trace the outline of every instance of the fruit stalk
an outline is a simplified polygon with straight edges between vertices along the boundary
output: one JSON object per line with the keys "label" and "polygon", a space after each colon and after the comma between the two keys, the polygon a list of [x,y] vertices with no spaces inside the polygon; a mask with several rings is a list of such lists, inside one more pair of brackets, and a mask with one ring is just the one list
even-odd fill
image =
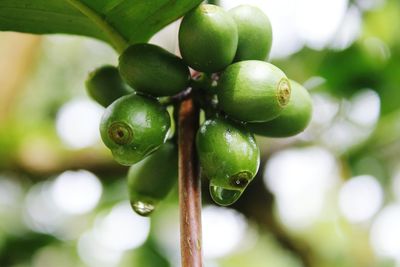
{"label": "fruit stalk", "polygon": [[197,157],[195,147],[195,136],[199,126],[199,110],[191,97],[181,102],[179,112],[178,130],[179,158],[179,195],[180,217],[180,229],[181,255],[182,267],[202,267],[201,232],[201,190]]}

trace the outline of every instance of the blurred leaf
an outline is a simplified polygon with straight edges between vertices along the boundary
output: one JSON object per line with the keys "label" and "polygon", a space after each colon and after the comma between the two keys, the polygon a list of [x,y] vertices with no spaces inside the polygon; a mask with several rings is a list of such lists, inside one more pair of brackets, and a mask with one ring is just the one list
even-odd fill
{"label": "blurred leaf", "polygon": [[381,39],[385,42],[391,45],[397,41],[398,43],[400,40],[400,36],[398,31],[400,23],[400,2],[397,0],[389,0],[381,9],[367,13],[364,22],[364,36],[369,37],[377,37]]}
{"label": "blurred leaf", "polygon": [[327,54],[320,67],[319,74],[326,79],[329,88],[334,95],[342,97],[349,97],[360,90],[366,88],[377,89],[382,82],[382,71],[384,68],[384,64],[379,64],[374,60],[374,56],[368,53],[370,51],[363,49],[363,45],[355,44],[348,49],[338,52],[334,52]]}
{"label": "blurred leaf", "polygon": [[53,242],[58,242],[55,238],[49,235],[37,233],[29,232],[31,233],[25,233],[19,236],[9,236],[5,242],[0,250],[0,266],[10,266],[14,264],[21,263],[31,258],[32,256],[37,250],[46,245]]}
{"label": "blurred leaf", "polygon": [[158,267],[170,267],[170,265],[166,258],[158,252],[158,249],[152,241],[147,241],[144,245],[133,251],[132,252],[129,258],[129,263],[132,263],[126,266],[135,266]]}

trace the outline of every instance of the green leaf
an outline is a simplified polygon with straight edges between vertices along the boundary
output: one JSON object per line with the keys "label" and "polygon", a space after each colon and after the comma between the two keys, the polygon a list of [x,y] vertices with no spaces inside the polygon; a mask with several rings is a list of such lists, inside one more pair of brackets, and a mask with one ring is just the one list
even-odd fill
{"label": "green leaf", "polygon": [[12,31],[25,32],[37,34],[62,33],[82,35],[96,38],[108,42],[114,46],[117,50],[121,51],[129,44],[148,41],[151,36],[168,24],[172,22],[203,1],[200,0],[90,0],[0,0],[0,30],[7,31]]}

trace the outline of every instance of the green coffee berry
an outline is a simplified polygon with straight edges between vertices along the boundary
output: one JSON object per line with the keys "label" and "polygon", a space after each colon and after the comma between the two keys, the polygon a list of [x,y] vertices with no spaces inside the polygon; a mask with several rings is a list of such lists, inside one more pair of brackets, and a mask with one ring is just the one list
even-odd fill
{"label": "green coffee berry", "polygon": [[279,116],[271,121],[259,123],[248,123],[247,126],[249,130],[256,134],[269,137],[287,137],[295,135],[303,131],[310,122],[312,114],[312,100],[307,90],[297,82],[290,80],[292,91],[291,98],[288,104]]}
{"label": "green coffee berry", "polygon": [[107,65],[96,69],[89,73],[88,77],[85,83],[88,95],[92,98],[102,106],[106,107],[121,96],[126,95],[134,91],[125,84],[120,76],[118,69],[113,66]]}
{"label": "green coffee berry", "polygon": [[190,77],[189,69],[180,58],[158,46],[145,43],[143,44],[134,44],[127,48],[122,54],[119,59],[119,68],[121,75],[131,87],[132,86],[136,91],[156,97],[165,96],[171,96],[176,94],[183,90],[189,85]]}
{"label": "green coffee berry", "polygon": [[247,61],[243,61],[230,65],[223,73],[219,81],[218,90],[219,107],[233,118],[237,120],[249,122],[259,122],[271,120],[277,117],[288,103],[290,99],[291,90],[289,81],[285,74],[280,69],[269,63],[261,61],[251,60]]}
{"label": "green coffee berry", "polygon": [[230,10],[229,12],[236,23],[238,30],[239,37],[238,46],[234,61],[253,60],[264,60],[268,57],[272,43],[272,28],[269,20],[263,11],[256,7],[248,5],[242,5]]}
{"label": "green coffee berry", "polygon": [[203,4],[186,14],[182,21],[179,31],[179,45],[182,56],[186,63],[195,70],[211,73],[223,70],[226,67],[233,61],[236,51],[238,43],[238,36],[237,27],[234,21],[230,15],[220,7],[213,5]]}
{"label": "green coffee berry", "polygon": [[170,126],[170,117],[166,109],[155,100],[150,98],[133,94],[131,94],[120,98],[107,107],[100,124],[100,129],[101,137],[104,143],[111,151],[116,161],[123,165],[131,165],[141,160],[156,150],[165,142]]}
{"label": "green coffee berry", "polygon": [[131,166],[128,173],[128,184],[130,200],[133,209],[140,215],[145,216],[150,215],[154,210],[159,202],[164,199],[174,186],[178,178],[177,168],[178,164],[177,154],[177,150],[174,144],[168,142],[163,145],[155,152],[142,161]]}
{"label": "green coffee berry", "polygon": [[207,120],[203,123],[198,132],[196,138],[196,145],[199,158],[202,175],[206,177],[210,180],[210,191],[214,201],[221,205],[228,205],[237,200],[243,191],[254,177],[258,171],[260,159],[260,154],[259,149],[252,134],[245,129],[240,125],[226,119],[219,118]]}

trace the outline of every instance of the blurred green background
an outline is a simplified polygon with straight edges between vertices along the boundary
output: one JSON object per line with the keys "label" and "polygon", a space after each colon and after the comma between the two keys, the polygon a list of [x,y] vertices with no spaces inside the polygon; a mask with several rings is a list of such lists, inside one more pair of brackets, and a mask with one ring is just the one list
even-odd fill
{"label": "blurred green background", "polygon": [[[205,180],[203,188],[203,232],[205,267],[400,267],[400,0],[258,0],[248,1],[226,0],[220,3],[227,9],[244,2],[257,5],[267,13],[272,21],[274,40],[271,62],[284,70],[289,77],[303,84],[313,94],[314,112],[311,124],[304,133],[288,139],[256,138],[263,151],[261,171],[239,201],[229,208],[218,207],[211,202]],[[88,72],[104,64],[117,64],[117,55],[108,45],[92,39],[62,35],[36,36],[13,33],[0,33],[0,267],[136,266],[141,267],[179,267],[179,223],[176,191],[169,195],[150,219],[136,216],[129,207],[125,176],[127,169],[116,164],[99,140],[98,125],[103,109],[88,98],[84,89],[84,81]],[[151,41],[177,53],[177,23],[173,23],[155,36]]]}

